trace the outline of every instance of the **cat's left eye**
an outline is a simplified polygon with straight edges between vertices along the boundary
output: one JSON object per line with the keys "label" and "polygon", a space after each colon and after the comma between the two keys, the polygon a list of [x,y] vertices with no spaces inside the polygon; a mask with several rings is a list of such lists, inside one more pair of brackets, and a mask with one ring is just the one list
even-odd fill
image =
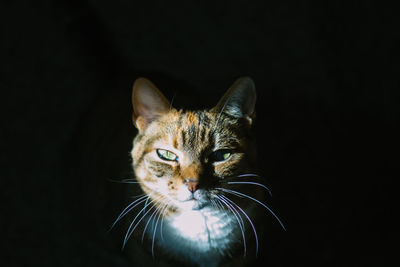
{"label": "cat's left eye", "polygon": [[170,151],[162,149],[157,149],[156,151],[159,157],[164,160],[171,161],[177,161],[178,159],[177,155],[176,155]]}
{"label": "cat's left eye", "polygon": [[223,161],[228,160],[232,153],[231,150],[227,149],[222,149],[220,150],[214,151],[211,156],[212,160],[215,162]]}

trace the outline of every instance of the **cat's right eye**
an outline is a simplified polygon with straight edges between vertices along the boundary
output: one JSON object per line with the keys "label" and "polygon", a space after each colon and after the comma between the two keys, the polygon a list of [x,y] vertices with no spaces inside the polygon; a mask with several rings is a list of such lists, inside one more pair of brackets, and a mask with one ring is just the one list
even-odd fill
{"label": "cat's right eye", "polygon": [[211,159],[215,162],[225,161],[226,160],[231,156],[232,152],[231,150],[227,149],[222,149],[220,150],[214,151],[211,155]]}
{"label": "cat's right eye", "polygon": [[177,161],[178,159],[177,155],[176,155],[170,151],[162,149],[157,149],[156,151],[159,157],[164,160],[171,161]]}

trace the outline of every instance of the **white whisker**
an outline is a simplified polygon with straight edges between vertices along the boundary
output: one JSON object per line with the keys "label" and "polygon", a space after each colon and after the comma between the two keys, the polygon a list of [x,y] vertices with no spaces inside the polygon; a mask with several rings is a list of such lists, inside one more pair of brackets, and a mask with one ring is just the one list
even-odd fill
{"label": "white whisker", "polygon": [[[146,208],[157,200],[161,198],[162,197],[158,198],[158,199],[150,201],[150,203],[146,204],[142,209],[135,217],[134,219],[131,223],[128,229],[124,239],[123,246],[122,248],[124,248],[128,240],[135,230],[140,223],[145,217],[154,207],[153,205],[145,214],[144,211]],[[142,212],[144,213],[140,219],[138,221],[135,225],[131,231],[131,229],[136,220]],[[147,197],[150,198],[150,197],[151,196]]]}
{"label": "white whisker", "polygon": [[119,180],[107,179],[111,182],[119,183],[130,184],[139,184],[139,182],[135,179],[129,179]]}
{"label": "white whisker", "polygon": [[[219,199],[212,199],[210,200],[213,207],[218,210],[225,210],[225,209],[220,203],[218,200]],[[217,198],[218,198],[217,195],[213,194],[214,197]]]}
{"label": "white whisker", "polygon": [[153,232],[152,245],[152,256],[154,259],[154,250],[155,238],[157,230],[158,223],[160,218],[162,215],[162,211],[167,205],[168,207],[168,203],[165,203],[167,204],[163,204],[165,205],[159,210],[157,218]]}
{"label": "white whisker", "polygon": [[117,223],[128,213],[138,205],[146,200],[143,200],[148,196],[144,195],[132,202],[122,211],[118,217],[111,226],[109,230],[110,231],[114,228]]}
{"label": "white whisker", "polygon": [[[144,240],[145,233],[150,222],[155,214],[157,214],[157,213],[161,207],[162,206],[160,206],[156,208],[151,215],[148,220],[143,231],[142,236],[142,244]],[[153,227],[154,225],[154,219],[153,221]]]}
{"label": "white whisker", "polygon": [[267,190],[270,196],[272,196],[272,193],[270,189],[266,186],[262,184],[255,182],[243,182],[239,181],[237,182],[227,182],[227,184],[243,184],[256,185],[262,187]]}
{"label": "white whisker", "polygon": [[247,214],[240,206],[230,199],[229,198],[222,195],[220,197],[224,199],[230,203],[231,203],[239,209],[247,219],[251,226],[254,233],[256,245],[256,257],[258,254],[258,247],[259,245],[257,232],[253,223],[249,216]]}
{"label": "white whisker", "polygon": [[169,206],[169,203],[171,202],[168,202],[165,207],[163,211],[162,210],[162,214],[163,212],[160,226],[160,232],[161,238],[164,242],[163,230],[163,227],[164,219],[168,210]]}
{"label": "white whisker", "polygon": [[228,193],[242,197],[248,198],[248,199],[252,200],[261,205],[269,211],[275,218],[279,223],[284,230],[286,231],[286,229],[284,225],[277,215],[273,212],[270,208],[260,201],[252,197],[242,193],[232,190],[221,188],[215,188],[217,189]]}
{"label": "white whisker", "polygon": [[255,177],[262,178],[260,175],[254,174],[242,174],[235,177]]}
{"label": "white whisker", "polygon": [[[233,213],[238,215],[240,217],[235,217],[237,218],[241,221],[237,223],[239,223],[239,226],[242,226],[244,230],[244,222],[241,216],[240,215],[240,214],[233,206],[228,203],[226,203],[222,198],[221,200],[220,196],[217,196],[219,200],[226,204],[228,204],[228,207]],[[231,207],[232,209],[229,208]]]}
{"label": "white whisker", "polygon": [[237,212],[232,205],[231,205],[225,200],[221,198],[217,195],[214,196],[216,197],[218,202],[220,202],[223,206],[223,204],[232,212],[236,219],[238,223],[239,227],[241,231],[243,241],[244,251],[244,258],[246,255],[247,251],[246,240],[244,230],[244,223],[240,215],[241,214]]}

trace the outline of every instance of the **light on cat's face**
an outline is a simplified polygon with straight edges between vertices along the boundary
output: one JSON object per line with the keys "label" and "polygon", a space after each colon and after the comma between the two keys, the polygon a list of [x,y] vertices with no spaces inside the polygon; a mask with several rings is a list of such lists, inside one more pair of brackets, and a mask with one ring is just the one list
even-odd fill
{"label": "light on cat's face", "polygon": [[[212,187],[209,185],[216,181],[216,170],[223,165],[230,164],[229,159],[234,158],[232,149],[220,149],[213,151],[209,151],[208,142],[203,145],[200,142],[195,144],[196,149],[190,146],[181,144],[175,140],[181,140],[182,134],[172,132],[167,137],[154,142],[152,147],[144,157],[144,161],[146,169],[142,176],[147,177],[141,181],[153,191],[161,195],[164,200],[170,201],[172,205],[180,209],[188,210],[197,210],[209,205],[212,198]],[[207,167],[210,170],[206,171]]]}
{"label": "light on cat's face", "polygon": [[134,141],[134,146],[132,152],[133,163],[136,177],[145,193],[155,202],[162,205],[166,203],[179,209],[200,209],[210,204],[217,187],[222,185],[221,180],[237,175],[248,169],[249,161],[243,158],[249,158],[249,134],[254,116],[255,90],[252,80],[248,78],[242,78],[236,81],[219,101],[216,106],[208,110],[194,111],[186,111],[174,109],[164,95],[148,79],[140,78],[135,82],[132,94],[133,114],[133,121],[139,132]]}

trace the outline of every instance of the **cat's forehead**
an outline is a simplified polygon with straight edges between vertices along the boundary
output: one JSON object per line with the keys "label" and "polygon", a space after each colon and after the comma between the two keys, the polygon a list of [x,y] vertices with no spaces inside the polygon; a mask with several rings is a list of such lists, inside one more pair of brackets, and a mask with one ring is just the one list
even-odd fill
{"label": "cat's forehead", "polygon": [[166,116],[163,123],[162,123],[166,130],[166,135],[164,139],[167,138],[170,143],[177,149],[189,148],[202,147],[209,146],[212,140],[211,135],[211,129],[215,123],[215,119],[213,114],[205,111],[177,111],[174,115],[170,116]]}
{"label": "cat's forehead", "polygon": [[203,151],[205,149],[209,148],[211,149],[217,145],[227,145],[235,135],[235,130],[231,123],[228,122],[224,115],[214,113],[206,110],[196,111],[172,111],[158,120],[149,131],[157,136],[157,143],[162,142],[176,149],[197,152]]}
{"label": "cat's forehead", "polygon": [[195,127],[196,129],[203,128],[209,128],[215,121],[215,115],[207,111],[181,111],[183,110],[175,111],[170,112],[162,117],[160,119],[157,124],[160,129],[169,134],[175,134],[181,131],[189,132],[194,130]]}

